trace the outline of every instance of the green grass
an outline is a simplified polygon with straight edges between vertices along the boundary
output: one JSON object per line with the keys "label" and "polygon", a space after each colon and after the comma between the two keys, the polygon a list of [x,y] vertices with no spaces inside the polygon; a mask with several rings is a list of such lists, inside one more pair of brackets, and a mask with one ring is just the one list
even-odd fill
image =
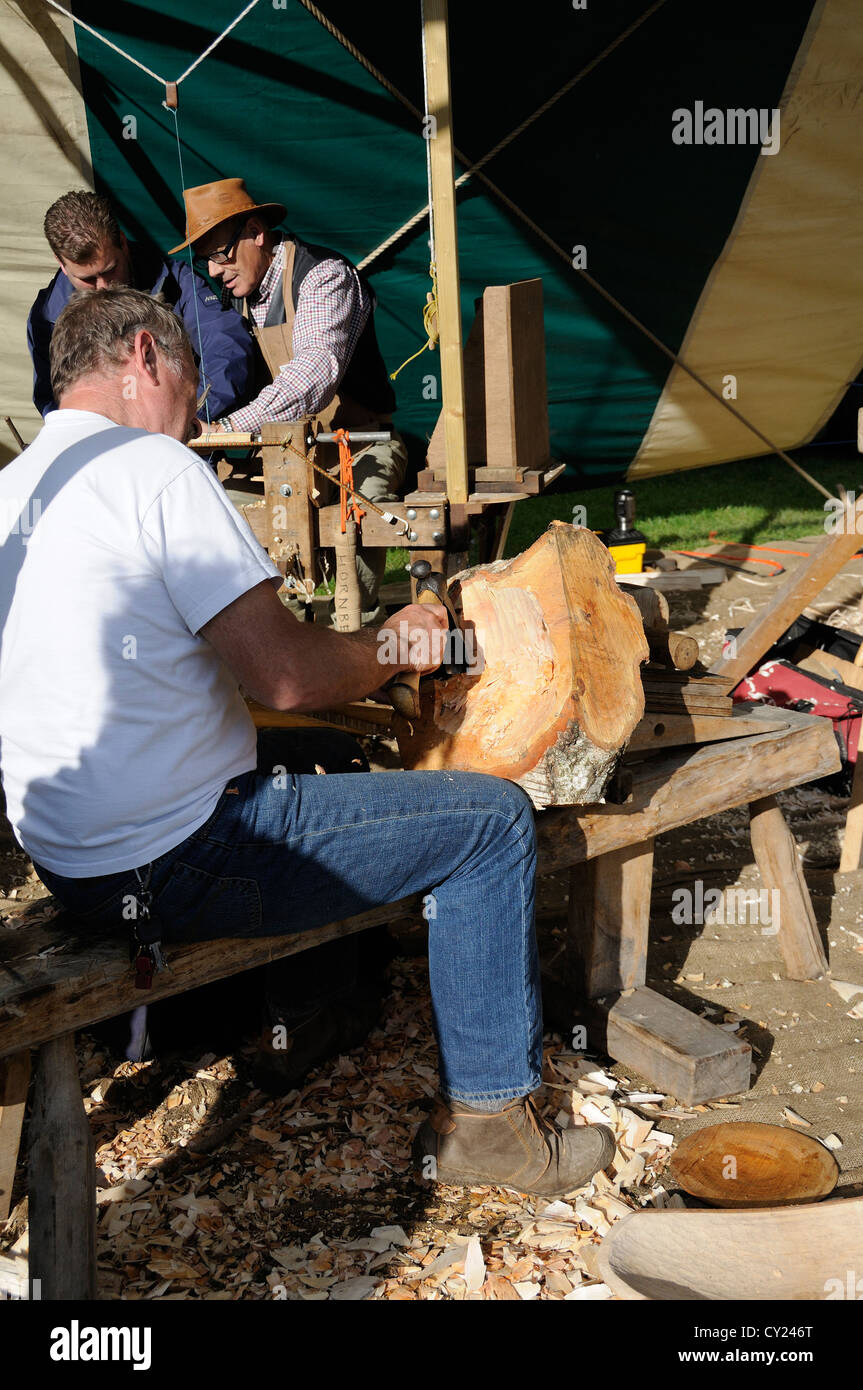
{"label": "green grass", "polygon": [[[780,459],[772,456],[661,476],[631,483],[636,500],[636,520],[652,548],[695,549],[724,540],[760,544],[823,533],[825,521],[824,497]],[[614,525],[613,497],[617,487],[605,487],[582,491],[546,495],[519,502],[515,508],[506,553],[512,557],[530,546],[554,519],[570,521],[576,504],[587,509],[584,524],[598,531]],[[851,446],[801,452],[797,461],[835,496],[840,484],[850,491],[863,492],[863,458]],[[385,583],[404,580],[408,551],[389,550]]]}

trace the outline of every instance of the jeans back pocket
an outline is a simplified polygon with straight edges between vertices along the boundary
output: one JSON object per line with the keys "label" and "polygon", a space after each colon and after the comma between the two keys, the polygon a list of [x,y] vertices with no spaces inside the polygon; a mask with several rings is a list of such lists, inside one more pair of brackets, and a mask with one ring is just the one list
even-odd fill
{"label": "jeans back pocket", "polygon": [[174,861],[164,883],[156,886],[154,909],[160,920],[165,941],[203,940],[254,935],[260,931],[262,920],[262,904],[259,886],[255,879],[217,875],[178,859]]}

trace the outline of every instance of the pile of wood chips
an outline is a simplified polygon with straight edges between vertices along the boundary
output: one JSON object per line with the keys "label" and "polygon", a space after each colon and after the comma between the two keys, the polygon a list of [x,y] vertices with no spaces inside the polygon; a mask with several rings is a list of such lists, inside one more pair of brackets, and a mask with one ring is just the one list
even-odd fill
{"label": "pile of wood chips", "polygon": [[[566,1125],[611,1123],[619,1141],[611,1179],[602,1173],[566,1201],[532,1199],[487,1186],[465,1189],[427,1183],[410,1168],[410,1141],[438,1084],[429,1013],[426,961],[398,959],[392,967],[392,992],[381,1024],[365,1045],[313,1074],[303,1089],[272,1099],[244,1080],[245,1058],[197,1057],[166,1076],[162,1062],[108,1066],[102,1046],[82,1037],[82,1080],[97,1147],[99,1290],[104,1299],[574,1299],[605,1299],[611,1292],[594,1274],[597,1244],[613,1223],[641,1204],[672,1205],[659,1180],[674,1141],[661,1127],[666,1098],[640,1092],[583,1057],[564,1051],[558,1039],[548,1038],[545,1083],[538,1097],[543,1113]],[[6,1225],[6,1253],[23,1264],[26,1251],[26,1207],[21,1202]]]}

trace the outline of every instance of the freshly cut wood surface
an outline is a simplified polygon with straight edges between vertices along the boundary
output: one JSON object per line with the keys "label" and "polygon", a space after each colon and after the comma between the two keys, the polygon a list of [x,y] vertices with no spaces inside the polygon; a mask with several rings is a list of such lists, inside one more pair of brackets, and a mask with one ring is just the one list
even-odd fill
{"label": "freshly cut wood surface", "polygon": [[645,710],[639,670],[649,654],[640,616],[634,601],[618,589],[609,552],[592,532],[555,521],[530,549],[515,559],[469,570],[451,583],[450,593],[468,638],[473,637],[483,669],[423,683],[420,719],[410,723],[397,717],[393,722],[406,768],[475,770],[507,778],[523,786],[537,806],[591,803],[601,797],[620,753]]}
{"label": "freshly cut wood surface", "polygon": [[815,1201],[828,1195],[836,1185],[839,1169],[833,1154],[815,1139],[779,1125],[740,1121],[705,1127],[686,1137],[673,1154],[670,1166],[676,1181],[690,1194],[715,1206],[733,1208],[774,1206]]}
{"label": "freshly cut wood surface", "polygon": [[816,1205],[742,1210],[641,1210],[617,1223],[602,1242],[597,1260],[600,1276],[620,1298],[635,1300],[823,1300],[847,1297],[847,1272],[859,1269],[863,1237],[863,1197],[824,1201]]}

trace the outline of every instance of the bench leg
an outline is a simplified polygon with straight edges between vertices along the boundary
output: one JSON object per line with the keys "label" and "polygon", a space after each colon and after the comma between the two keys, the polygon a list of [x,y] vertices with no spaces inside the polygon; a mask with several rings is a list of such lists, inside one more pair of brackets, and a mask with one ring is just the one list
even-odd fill
{"label": "bench leg", "polygon": [[750,1083],[751,1048],[645,986],[654,848],[653,839],[602,855],[571,870],[567,978],[577,997],[582,998],[592,1044],[687,1104],[745,1091]]}
{"label": "bench leg", "polygon": [[654,847],[651,839],[601,856],[573,867],[570,874],[568,962],[570,980],[581,995],[591,999],[613,992],[636,987],[645,983]]}
{"label": "bench leg", "polygon": [[9,1215],[30,1075],[30,1054],[29,1049],[0,1060],[0,1221],[5,1221]]}
{"label": "bench leg", "polygon": [[91,1130],[83,1106],[72,1032],[42,1045],[36,1067],[29,1147],[30,1279],[41,1281],[40,1295],[43,1300],[89,1300],[96,1297],[95,1229],[96,1217],[94,1155]]}
{"label": "bench leg", "polygon": [[851,795],[846,817],[846,824],[843,839],[839,869],[840,873],[852,872],[860,868],[863,851],[863,748],[862,746],[855,765],[852,782]]}
{"label": "bench leg", "polygon": [[778,938],[788,978],[800,980],[816,979],[828,972],[829,966],[819,935],[808,889],[803,874],[796,843],[773,796],[769,796],[750,803],[750,828],[752,849],[765,889],[777,890],[780,918]]}

